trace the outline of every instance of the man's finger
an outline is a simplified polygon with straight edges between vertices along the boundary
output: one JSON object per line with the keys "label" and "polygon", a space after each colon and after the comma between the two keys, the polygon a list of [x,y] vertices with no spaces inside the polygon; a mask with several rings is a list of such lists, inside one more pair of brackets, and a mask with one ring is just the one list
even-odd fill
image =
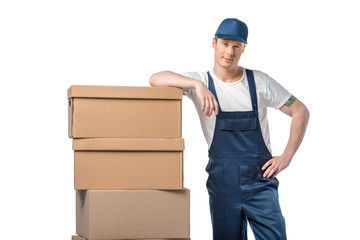
{"label": "man's finger", "polygon": [[215,108],[215,113],[217,116],[218,112],[218,104],[214,96],[213,99],[213,100]]}
{"label": "man's finger", "polygon": [[275,178],[280,172],[280,170],[277,170],[275,174],[275,175],[272,176],[272,178]]}
{"label": "man's finger", "polygon": [[208,116],[209,108],[209,103],[208,98],[205,98],[205,109],[204,113],[207,117]]}
{"label": "man's finger", "polygon": [[270,171],[270,168],[269,168],[264,172],[263,177],[265,177],[265,179],[268,175]]}
{"label": "man's finger", "polygon": [[267,177],[274,177],[274,173],[275,175],[277,171],[274,167],[270,172],[269,176]]}
{"label": "man's finger", "polygon": [[278,166],[277,169],[277,171],[276,171],[274,176],[272,177],[274,178],[284,169],[280,166]]}
{"label": "man's finger", "polygon": [[264,176],[264,177],[268,178],[272,176],[274,174],[275,170],[274,168],[268,168],[265,173]]}
{"label": "man's finger", "polygon": [[209,102],[210,106],[209,117],[211,115],[214,108],[214,105],[212,100],[210,97]]}
{"label": "man's finger", "polygon": [[265,163],[261,169],[264,170],[271,164],[273,160],[271,159],[269,160]]}
{"label": "man's finger", "polygon": [[202,98],[200,99],[201,103],[201,111],[204,112],[205,107],[206,103],[205,98]]}

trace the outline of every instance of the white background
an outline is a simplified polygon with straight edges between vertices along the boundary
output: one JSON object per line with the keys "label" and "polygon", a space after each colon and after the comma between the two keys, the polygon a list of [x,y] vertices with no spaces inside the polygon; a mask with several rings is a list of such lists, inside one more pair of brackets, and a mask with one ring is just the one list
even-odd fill
{"label": "white background", "polygon": [[[279,193],[283,213],[286,219],[288,240],[316,239],[360,239],[358,232],[360,211],[359,182],[358,172],[360,167],[359,146],[358,75],[360,47],[359,24],[360,18],[356,1],[264,1],[153,1],[0,1],[0,97],[1,101],[0,202],[0,238],[8,240],[15,239],[44,239],[65,240],[75,233],[75,202],[73,186],[73,153],[70,140],[67,136],[67,89],[72,85],[104,85],[149,86],[148,80],[152,73],[163,70],[171,70],[176,72],[195,71],[206,71],[213,66],[213,51],[211,41],[218,25],[225,17],[236,17],[246,22],[249,28],[248,44],[240,62],[241,66],[266,72],[307,105],[311,113],[308,130],[302,145],[288,168],[277,177],[280,181]],[[206,181],[207,146],[202,134],[197,114],[191,100],[185,97],[183,101],[183,135],[185,139],[184,168],[185,187],[191,189],[191,237],[195,240],[211,239],[211,228]],[[291,119],[279,111],[269,110],[270,129],[273,155],[281,154],[288,140]],[[249,239],[253,238],[250,230]]]}

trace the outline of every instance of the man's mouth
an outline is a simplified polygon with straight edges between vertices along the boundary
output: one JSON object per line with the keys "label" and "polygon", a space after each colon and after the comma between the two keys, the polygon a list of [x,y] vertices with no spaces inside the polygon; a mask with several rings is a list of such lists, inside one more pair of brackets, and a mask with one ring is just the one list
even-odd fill
{"label": "man's mouth", "polygon": [[231,62],[234,61],[230,58],[224,58],[226,57],[222,58],[227,62]]}

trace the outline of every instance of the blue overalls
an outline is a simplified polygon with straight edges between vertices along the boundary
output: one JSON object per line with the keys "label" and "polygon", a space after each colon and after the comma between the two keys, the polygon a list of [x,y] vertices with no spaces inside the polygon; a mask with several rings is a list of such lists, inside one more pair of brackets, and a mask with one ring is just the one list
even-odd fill
{"label": "blue overalls", "polygon": [[249,223],[257,240],[286,240],[285,220],[282,215],[279,203],[277,190],[279,183],[276,178],[265,178],[261,175],[265,172],[260,169],[272,156],[265,143],[262,134],[258,117],[258,110],[256,90],[253,72],[247,69],[246,71],[252,104],[252,111],[245,111],[223,112],[221,109],[214,86],[213,80],[208,71],[209,85],[209,89],[215,97],[219,105],[219,110],[216,120],[214,135],[209,151],[209,162],[206,168],[208,174],[207,187],[209,195],[210,208],[213,230],[213,240],[247,240],[247,220]]}

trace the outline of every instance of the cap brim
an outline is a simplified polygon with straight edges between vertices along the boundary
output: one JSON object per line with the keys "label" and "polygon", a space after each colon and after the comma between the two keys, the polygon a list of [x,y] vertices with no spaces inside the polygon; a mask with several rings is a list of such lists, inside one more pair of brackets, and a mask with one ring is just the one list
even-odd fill
{"label": "cap brim", "polygon": [[246,41],[240,37],[238,36],[231,35],[225,34],[216,34],[216,38],[217,37],[221,39],[228,39],[240,41],[245,43],[246,45],[247,43],[247,41]]}

